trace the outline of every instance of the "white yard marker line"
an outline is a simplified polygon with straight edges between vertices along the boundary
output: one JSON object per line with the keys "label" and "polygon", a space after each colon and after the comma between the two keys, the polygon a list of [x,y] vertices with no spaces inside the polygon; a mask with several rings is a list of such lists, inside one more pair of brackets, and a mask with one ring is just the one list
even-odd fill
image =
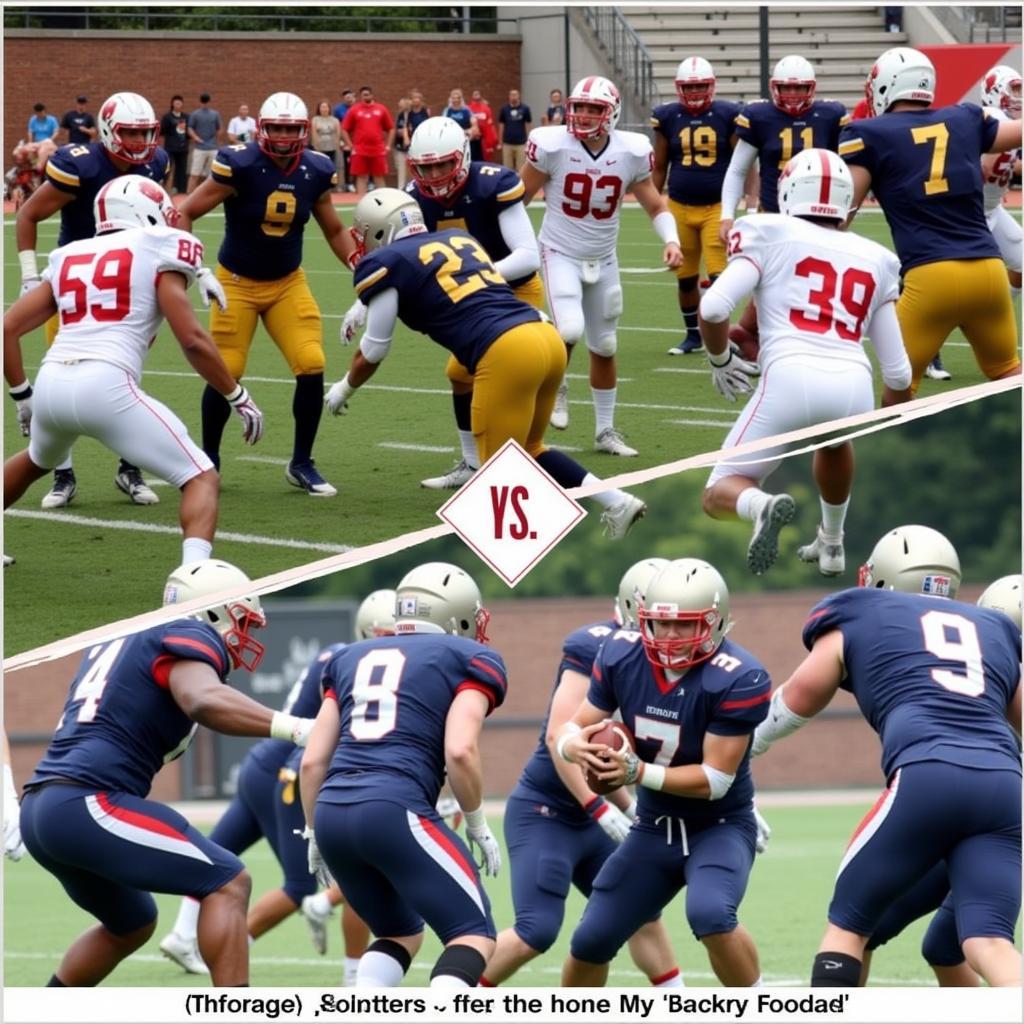
{"label": "white yard marker line", "polygon": [[724,429],[728,429],[733,425],[733,421],[727,421],[703,419],[667,419],[662,421],[667,424],[674,425],[681,425],[686,426],[690,425],[720,427]]}
{"label": "white yard marker line", "polygon": [[262,464],[285,466],[289,464],[290,460],[286,458],[280,458],[265,456],[247,455],[234,456],[234,461],[241,461]]}
{"label": "white yard marker line", "polygon": [[449,446],[435,446],[396,442],[378,442],[376,446],[381,448],[397,450],[444,454],[455,454],[456,448]]}

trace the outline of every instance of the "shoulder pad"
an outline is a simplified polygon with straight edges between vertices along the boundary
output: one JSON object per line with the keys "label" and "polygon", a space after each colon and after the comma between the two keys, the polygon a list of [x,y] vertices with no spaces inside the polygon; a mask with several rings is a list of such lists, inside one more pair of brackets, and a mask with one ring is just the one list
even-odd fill
{"label": "shoulder pad", "polygon": [[644,156],[652,150],[652,145],[647,135],[637,132],[618,129],[614,129],[615,138],[633,155],[638,156]]}

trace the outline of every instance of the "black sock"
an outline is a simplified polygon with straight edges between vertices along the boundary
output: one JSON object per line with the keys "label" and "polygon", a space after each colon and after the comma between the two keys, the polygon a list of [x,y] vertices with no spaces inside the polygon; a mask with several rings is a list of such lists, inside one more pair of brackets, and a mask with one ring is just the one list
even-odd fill
{"label": "black sock", "polygon": [[295,430],[292,463],[308,463],[312,458],[312,449],[317,435],[324,404],[324,373],[299,375],[295,379],[295,387],[292,410],[295,423]]}
{"label": "black sock", "polygon": [[201,402],[202,434],[202,448],[219,469],[219,451],[224,430],[231,413],[230,406],[223,396],[211,386],[207,385],[204,390]]}
{"label": "black sock", "polygon": [[863,961],[847,954],[832,952],[823,952],[816,955],[813,966],[810,987],[859,987]]}
{"label": "black sock", "polygon": [[130,472],[132,471],[139,472],[139,468],[122,458],[119,460],[118,473]]}
{"label": "black sock", "polygon": [[687,333],[696,333],[698,330],[698,306],[688,308],[683,308],[682,313]]}
{"label": "black sock", "polygon": [[64,983],[60,981],[58,977],[54,974],[46,983],[45,987],[67,987]]}
{"label": "black sock", "polygon": [[457,978],[469,987],[477,987],[478,981],[486,966],[486,959],[475,949],[465,944],[454,944],[446,947],[437,961],[430,975],[431,980],[440,975],[447,975]]}
{"label": "black sock", "polygon": [[564,488],[568,489],[580,486],[587,474],[587,470],[564,453],[553,449],[548,449],[538,456],[536,461],[556,482]]}
{"label": "black sock", "polygon": [[452,399],[456,424],[458,429],[464,431],[471,432],[471,419],[472,391],[462,394],[452,392]]}

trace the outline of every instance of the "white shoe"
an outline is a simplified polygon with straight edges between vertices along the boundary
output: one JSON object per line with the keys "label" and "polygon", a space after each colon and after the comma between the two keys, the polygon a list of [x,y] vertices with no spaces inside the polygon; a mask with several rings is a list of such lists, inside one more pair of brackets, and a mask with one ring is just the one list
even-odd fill
{"label": "white shoe", "polygon": [[3,567],[5,568],[8,566],[15,564],[15,560],[14,556],[10,556],[5,553],[3,556]]}
{"label": "white shoe", "polygon": [[798,557],[803,561],[818,564],[820,573],[825,576],[839,576],[845,571],[845,554],[841,535],[838,540],[827,538],[823,535],[821,526],[819,524],[815,540],[810,544],[799,547],[797,551]]}
{"label": "white shoe", "polygon": [[625,537],[635,522],[642,518],[647,512],[647,505],[638,498],[627,494],[624,501],[604,511],[601,516],[601,522],[604,528],[604,535],[610,539],[615,540]]}
{"label": "white shoe", "polygon": [[420,484],[422,488],[442,490],[451,489],[458,489],[471,479],[476,470],[462,458],[451,469],[441,476],[422,480]]}
{"label": "white shoe", "polygon": [[57,469],[54,473],[53,483],[50,490],[41,500],[41,508],[48,509],[66,507],[77,494],[77,482],[73,471]]}
{"label": "white shoe", "polygon": [[209,970],[199,953],[197,940],[184,938],[173,930],[160,942],[159,947],[163,955],[182,967],[187,973],[199,975],[209,974]]}
{"label": "white shoe", "polygon": [[951,373],[945,369],[940,357],[936,355],[933,360],[929,363],[925,370],[924,376],[933,380],[944,381],[952,379]]}
{"label": "white shoe", "polygon": [[638,455],[638,451],[626,444],[622,435],[615,427],[608,427],[601,431],[595,438],[595,451],[607,453],[623,457],[633,457]]}
{"label": "white shoe", "polygon": [[755,524],[752,538],[748,547],[747,558],[748,566],[754,574],[761,575],[774,563],[778,554],[778,539],[781,529],[793,520],[796,512],[795,500],[789,495],[783,493],[771,497],[762,510]]}
{"label": "white shoe", "polygon": [[129,496],[134,504],[143,505],[151,505],[159,503],[159,497],[143,480],[140,470],[134,466],[119,470],[114,479],[116,487]]}
{"label": "white shoe", "polygon": [[328,911],[326,915],[318,913],[312,903],[314,896],[305,896],[302,901],[300,911],[309,928],[313,945],[319,954],[324,955],[327,949],[327,923],[333,913],[333,909]]}
{"label": "white shoe", "polygon": [[559,430],[563,430],[567,429],[569,422],[569,414],[567,393],[568,391],[568,384],[564,382],[559,386],[556,398],[555,405],[550,418],[550,423],[552,427]]}

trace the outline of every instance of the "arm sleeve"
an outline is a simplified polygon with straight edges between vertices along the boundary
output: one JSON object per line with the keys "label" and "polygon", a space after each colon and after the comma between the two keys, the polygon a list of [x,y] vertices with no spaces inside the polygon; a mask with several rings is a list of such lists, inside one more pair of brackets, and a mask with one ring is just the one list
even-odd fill
{"label": "arm sleeve", "polygon": [[760,668],[746,673],[732,685],[716,708],[707,731],[722,736],[732,736],[748,734],[767,716],[771,695],[771,680],[767,672]]}
{"label": "arm sleeve", "polygon": [[500,212],[498,222],[503,239],[510,250],[508,255],[495,263],[495,269],[508,281],[524,277],[538,270],[540,265],[539,253],[536,237],[526,209],[521,202],[516,202]]}
{"label": "arm sleeve", "polygon": [[483,648],[481,644],[480,649],[471,657],[466,665],[465,677],[455,688],[456,693],[466,689],[474,689],[483,693],[487,697],[489,705],[488,715],[504,702],[507,689],[507,671],[501,656],[495,651]]}
{"label": "arm sleeve", "polygon": [[586,700],[595,707],[608,712],[613,712],[618,706],[608,675],[603,655],[607,649],[606,645],[600,650],[591,670],[591,677]]}
{"label": "arm sleeve", "polygon": [[368,303],[367,321],[364,333],[360,342],[360,351],[370,363],[379,363],[387,356],[398,317],[399,296],[396,288],[389,288],[375,294]]}
{"label": "arm sleeve", "polygon": [[173,271],[184,275],[189,288],[194,281],[197,270],[202,266],[203,246],[195,236],[183,231],[174,230],[160,240],[156,255],[156,272]]}
{"label": "arm sleeve", "polygon": [[744,186],[747,174],[757,156],[757,149],[747,141],[739,139],[733,152],[723,182],[721,200],[721,219],[734,219],[736,207],[744,192]]}
{"label": "arm sleeve", "polygon": [[735,307],[752,293],[760,280],[760,271],[756,264],[748,258],[733,258],[724,271],[704,295],[700,303],[700,315],[706,321],[717,323],[728,320]]}
{"label": "arm sleeve", "polygon": [[894,301],[886,301],[875,312],[867,326],[867,333],[875,350],[881,370],[884,383],[893,390],[903,390],[910,386],[912,378],[912,371],[903,341],[899,323],[896,316]]}
{"label": "arm sleeve", "polygon": [[231,666],[224,642],[213,627],[199,622],[187,620],[177,620],[166,625],[161,641],[161,654],[175,660],[199,661],[211,666],[222,680],[226,679]]}

